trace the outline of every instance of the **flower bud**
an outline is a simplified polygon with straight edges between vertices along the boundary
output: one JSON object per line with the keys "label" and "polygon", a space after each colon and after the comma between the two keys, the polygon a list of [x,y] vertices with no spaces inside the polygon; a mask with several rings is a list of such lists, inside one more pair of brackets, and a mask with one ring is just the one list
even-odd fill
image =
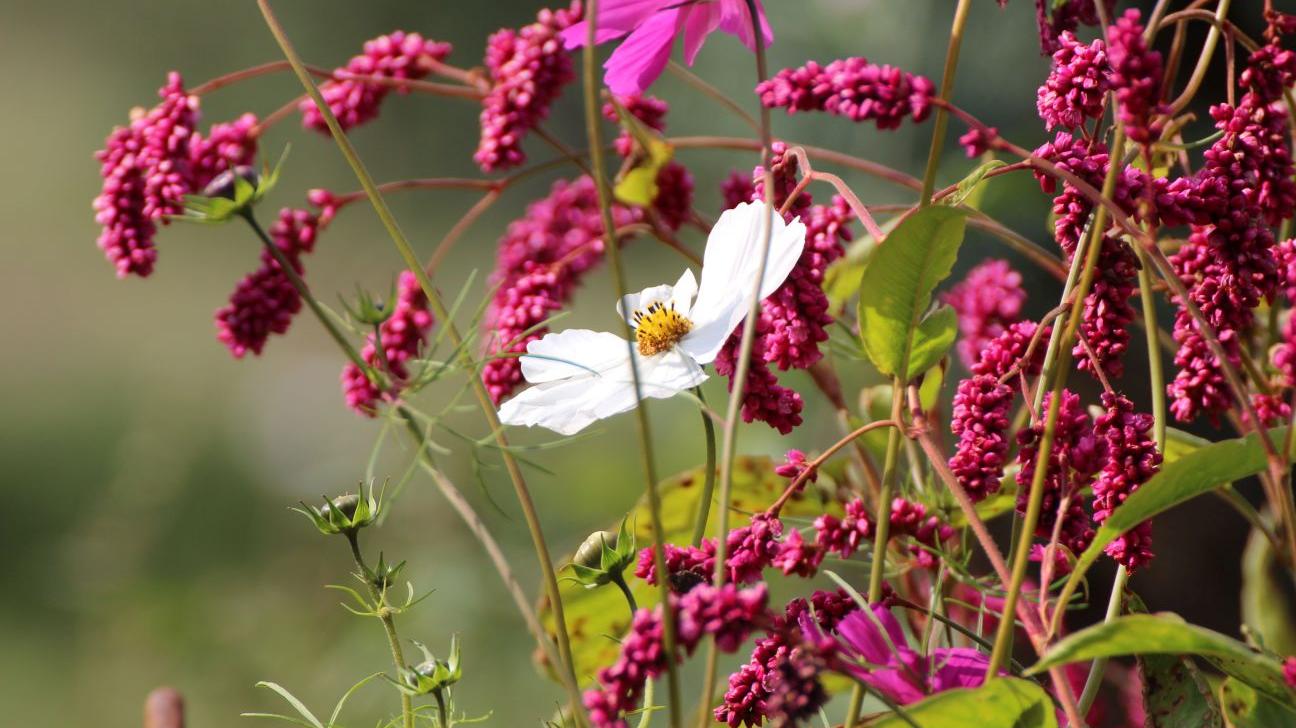
{"label": "flower bud", "polygon": [[222,198],[230,200],[236,200],[236,189],[240,186],[235,180],[242,180],[255,189],[260,180],[260,175],[253,167],[246,165],[240,165],[219,174],[211,180],[201,192],[202,196],[212,198]]}
{"label": "flower bud", "polygon": [[[347,311],[358,323],[368,326],[378,326],[387,321],[394,311],[394,307],[384,304],[383,300],[374,296],[367,291],[357,287],[356,302],[354,306],[343,299],[343,306]],[[394,286],[388,297],[388,301],[393,301],[397,298]]]}
{"label": "flower bud", "polygon": [[609,531],[598,531],[588,536],[577,550],[570,565],[577,581],[589,588],[593,588],[622,580],[622,572],[634,562],[636,552],[634,534],[629,530],[628,519],[623,519],[619,532],[615,534]]}
{"label": "flower bud", "polygon": [[400,681],[398,685],[402,691],[412,696],[420,696],[440,691],[458,682],[462,676],[460,657],[460,644],[457,636],[452,636],[449,657],[446,661],[437,660],[422,643],[414,642],[424,655],[424,661],[412,667],[402,668],[399,672]]}
{"label": "flower bud", "polygon": [[[357,494],[345,494],[329,500],[325,497],[323,506],[316,508],[302,503],[302,507],[293,509],[308,517],[322,534],[331,535],[342,533],[352,535],[360,529],[372,524],[378,517],[381,510],[381,497],[374,495],[372,487],[366,492],[362,482]],[[395,567],[396,572],[404,564]]]}

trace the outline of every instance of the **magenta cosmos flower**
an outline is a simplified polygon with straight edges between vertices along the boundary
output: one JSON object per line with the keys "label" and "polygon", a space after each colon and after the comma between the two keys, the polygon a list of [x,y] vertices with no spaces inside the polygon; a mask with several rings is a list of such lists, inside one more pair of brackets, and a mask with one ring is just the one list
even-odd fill
{"label": "magenta cosmos flower", "polygon": [[[690,66],[708,35],[717,30],[736,36],[750,49],[755,50],[755,36],[746,0],[602,0],[597,6],[596,42],[600,44],[612,40],[625,39],[605,63],[605,82],[614,94],[623,95],[641,93],[656,80],[666,66],[676,37],[683,33],[685,60]],[[562,37],[567,49],[583,47],[588,39],[588,24],[583,20],[562,31]],[[759,0],[755,4],[766,46],[774,39]]]}
{"label": "magenta cosmos flower", "polygon": [[[977,687],[982,683],[989,661],[985,654],[970,648],[935,648],[925,657],[909,647],[899,622],[883,604],[873,604],[873,618],[861,611],[852,612],[837,625],[836,631],[842,646],[842,655],[857,660],[860,664],[848,667],[858,679],[900,705],[914,703],[929,695],[951,689]],[[803,621],[803,629],[807,629],[807,623]]]}

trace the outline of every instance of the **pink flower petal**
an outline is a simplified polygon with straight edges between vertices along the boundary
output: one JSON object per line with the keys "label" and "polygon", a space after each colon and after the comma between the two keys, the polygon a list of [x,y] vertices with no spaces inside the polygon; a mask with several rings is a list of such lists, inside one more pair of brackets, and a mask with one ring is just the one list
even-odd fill
{"label": "pink flower petal", "polygon": [[[596,35],[596,43],[600,44],[629,34],[638,26],[646,21],[659,10],[669,7],[672,3],[661,0],[605,0],[598,3],[597,10],[598,29]],[[562,31],[561,36],[567,49],[581,48],[585,45],[588,37],[587,22],[583,20]]]}
{"label": "pink flower petal", "polygon": [[612,54],[605,64],[605,82],[613,93],[623,95],[642,93],[663,71],[669,58],[675,36],[683,19],[679,8],[672,8],[654,14],[632,32]]}

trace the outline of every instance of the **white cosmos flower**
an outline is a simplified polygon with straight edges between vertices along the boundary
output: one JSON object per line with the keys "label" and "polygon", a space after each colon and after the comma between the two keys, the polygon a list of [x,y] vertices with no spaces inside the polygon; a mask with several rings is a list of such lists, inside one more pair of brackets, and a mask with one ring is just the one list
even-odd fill
{"label": "white cosmos flower", "polygon": [[[640,386],[636,397],[628,342],[615,334],[576,329],[549,334],[530,343],[521,359],[522,374],[532,386],[499,407],[503,424],[541,426],[564,435],[572,435],[595,421],[633,409],[641,397],[666,398],[702,383],[707,377],[702,368],[713,361],[733,330],[744,320],[757,279],[766,213],[764,203],[744,203],[724,212],[709,234],[699,283],[688,269],[673,286],[663,284],[624,297],[617,308],[635,331],[634,359]],[[765,273],[759,284],[759,297],[766,298],[783,283],[801,255],[805,240],[806,226],[797,219],[788,224],[775,212]]]}

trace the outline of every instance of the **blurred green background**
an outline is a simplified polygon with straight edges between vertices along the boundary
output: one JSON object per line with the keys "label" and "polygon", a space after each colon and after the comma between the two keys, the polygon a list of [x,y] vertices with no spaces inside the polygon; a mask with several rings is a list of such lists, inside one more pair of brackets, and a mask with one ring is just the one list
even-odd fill
{"label": "blurred green background", "polygon": [[[258,244],[244,229],[173,226],[161,231],[158,267],[151,278],[118,281],[98,250],[90,203],[100,184],[91,154],[133,105],[151,105],[168,68],[180,70],[190,85],[279,56],[253,4],[163,0],[120,2],[5,0],[0,38],[6,105],[0,196],[5,377],[0,378],[0,456],[4,486],[0,511],[0,702],[7,725],[137,725],[142,696],[161,683],[184,690],[196,728],[243,724],[239,711],[281,709],[277,699],[252,685],[275,679],[324,712],[354,680],[389,666],[379,626],[347,614],[321,585],[349,580],[345,544],[321,537],[288,505],[354,487],[380,428],[343,407],[337,379],[343,359],[315,321],[303,313],[288,336],[273,338],[263,356],[234,361],[215,339],[212,315],[239,278],[258,264]],[[494,710],[492,725],[536,725],[551,713],[560,693],[532,669],[530,638],[477,545],[426,479],[413,479],[384,529],[368,535],[368,549],[411,562],[406,575],[433,595],[400,623],[403,635],[443,648],[454,631],[463,635],[466,673],[457,700],[472,715]],[[938,78],[952,3],[939,0],[766,0],[777,39],[769,54],[772,68],[856,54]],[[488,32],[527,23],[539,6],[523,0],[485,3],[278,0],[279,16],[309,63],[339,66],[368,38],[399,28],[455,43],[455,64],[478,65]],[[556,475],[532,471],[530,479],[554,553],[567,553],[590,531],[616,521],[642,491],[631,420],[624,416],[599,427],[596,435],[534,458]],[[1031,2],[1014,0],[1005,11],[986,0],[976,2],[957,83],[957,100],[1027,147],[1045,139],[1034,114],[1034,91],[1047,69],[1037,50]],[[1236,626],[1236,554],[1246,531],[1227,518],[1210,540],[1192,535],[1192,524],[1215,509],[1190,506],[1158,523],[1158,562],[1135,581],[1154,607],[1175,606],[1191,619],[1229,630]],[[475,176],[476,108],[470,101],[390,96],[380,120],[354,133],[360,151],[379,180],[426,176]],[[343,212],[306,263],[312,285],[327,300],[358,283],[380,290],[401,265],[370,209],[357,204]],[[835,119],[777,115],[775,135],[859,154],[919,175],[931,123],[887,133]],[[262,149],[272,158],[290,141],[294,151],[270,205],[302,205],[308,187],[350,191],[357,186],[333,145],[291,119],[266,134]],[[529,539],[505,477],[492,468],[478,487],[466,452],[443,462],[481,511],[530,591],[538,581]],[[475,270],[478,302],[500,232],[555,176],[514,190],[459,243],[437,280],[453,291]],[[393,194],[394,211],[424,255],[475,198],[466,192]],[[703,454],[697,415],[685,401],[651,406],[662,474],[699,464]],[[282,73],[223,90],[203,99],[204,125],[250,110],[265,115],[301,90]],[[742,430],[743,452],[776,455],[789,447],[821,448],[836,437],[825,407],[804,379],[787,377],[807,397],[808,424],[783,440],[762,425]],[[990,184],[985,206],[1014,228],[1045,243],[1047,200],[1021,175]],[[669,75],[653,90],[674,104],[670,133],[743,135],[745,128]],[[754,111],[752,58],[729,36],[715,36],[695,69]],[[685,151],[680,156],[697,177],[699,210],[716,215],[722,175],[755,164],[755,154]],[[626,249],[632,288],[675,279],[680,259],[642,240]],[[608,327],[613,317],[608,277],[595,272],[565,326]],[[572,145],[583,144],[579,96],[573,86],[556,107],[548,128]],[[868,204],[908,201],[909,194],[857,175],[845,175]],[[1053,282],[1028,271],[1032,312],[1046,310],[1057,295]],[[375,684],[358,696],[354,717],[391,702],[388,689]],[[974,234],[959,269],[1004,249]],[[972,166],[951,142],[941,180],[953,182]],[[389,446],[378,475],[399,477],[409,453]],[[431,409],[463,384],[459,379],[424,395]],[[484,434],[470,412],[453,421],[464,433]],[[1209,569],[1219,594],[1201,594],[1200,570]],[[840,362],[848,382],[862,382],[857,364]],[[547,148],[531,144],[533,160],[550,159]],[[722,383],[709,383],[712,402],[722,401]]]}

